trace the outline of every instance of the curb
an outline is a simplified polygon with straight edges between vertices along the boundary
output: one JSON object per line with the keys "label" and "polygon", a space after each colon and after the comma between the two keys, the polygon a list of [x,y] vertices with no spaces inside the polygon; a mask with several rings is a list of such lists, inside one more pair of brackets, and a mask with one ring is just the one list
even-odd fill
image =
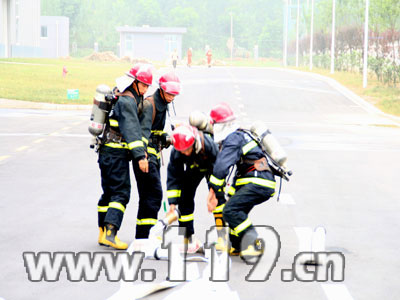
{"label": "curb", "polygon": [[32,109],[55,110],[90,110],[92,106],[90,105],[56,104],[48,103],[34,102],[19,100],[6,99],[0,98],[0,107],[1,109],[5,108],[10,109]]}

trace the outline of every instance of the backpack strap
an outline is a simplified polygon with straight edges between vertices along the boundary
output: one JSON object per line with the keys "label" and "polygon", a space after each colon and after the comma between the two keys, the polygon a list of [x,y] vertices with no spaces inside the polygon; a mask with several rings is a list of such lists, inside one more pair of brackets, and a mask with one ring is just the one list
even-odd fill
{"label": "backpack strap", "polygon": [[156,113],[156,108],[154,100],[154,97],[152,96],[147,97],[145,100],[148,100],[151,104],[153,108],[152,117],[152,123],[153,125],[154,121]]}
{"label": "backpack strap", "polygon": [[205,142],[204,133],[202,131],[198,131],[200,137],[201,143],[201,148],[200,153],[201,151],[204,155],[205,153]]}

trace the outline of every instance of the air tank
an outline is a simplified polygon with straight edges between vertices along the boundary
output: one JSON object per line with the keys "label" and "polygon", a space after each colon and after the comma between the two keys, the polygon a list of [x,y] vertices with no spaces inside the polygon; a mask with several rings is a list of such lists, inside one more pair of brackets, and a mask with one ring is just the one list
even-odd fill
{"label": "air tank", "polygon": [[280,165],[283,169],[287,169],[286,163],[287,161],[287,155],[285,151],[281,146],[277,140],[272,134],[268,127],[262,122],[258,121],[253,123],[250,129],[250,131],[260,139],[265,151],[269,154],[274,161]]}
{"label": "air tank", "polygon": [[102,84],[102,85],[97,86],[95,96],[93,100],[92,113],[91,111],[90,121],[88,129],[91,134],[96,137],[102,133],[104,128],[106,115],[107,115],[109,106],[106,99],[106,95],[112,94],[111,88],[106,85]]}
{"label": "air tank", "polygon": [[207,132],[212,134],[213,132],[213,126],[212,126],[210,117],[206,114],[200,111],[195,111],[191,112],[189,116],[189,123],[190,125],[195,127],[202,131]]}

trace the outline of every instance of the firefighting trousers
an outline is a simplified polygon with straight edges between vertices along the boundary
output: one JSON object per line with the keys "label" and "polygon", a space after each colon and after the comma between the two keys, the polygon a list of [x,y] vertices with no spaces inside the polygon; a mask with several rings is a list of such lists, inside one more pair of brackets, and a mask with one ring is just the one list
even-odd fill
{"label": "firefighting trousers", "polygon": [[101,173],[101,183],[103,192],[98,203],[98,227],[104,227],[105,223],[112,224],[119,229],[121,225],[126,207],[129,201],[131,188],[129,169],[130,167],[128,156],[117,156],[104,152],[105,153],[100,152],[98,161]]}
{"label": "firefighting trousers", "polygon": [[193,215],[195,207],[195,194],[198,186],[203,178],[205,177],[205,173],[198,171],[187,171],[184,177],[184,181],[182,185],[181,196],[178,203],[178,207],[181,213],[181,217],[179,219],[179,226],[185,228],[185,237],[189,237],[194,234],[194,215]]}
{"label": "firefighting trousers", "polygon": [[249,183],[236,188],[236,192],[225,205],[223,211],[223,218],[229,225],[229,236],[233,248],[238,249],[246,249],[249,245],[254,243],[257,238],[257,233],[248,216],[249,212],[253,209],[253,207],[266,201],[274,194],[274,189],[262,186],[253,183]]}
{"label": "firefighting trousers", "polygon": [[162,198],[162,189],[160,175],[160,170],[158,165],[152,161],[149,161],[149,173],[143,173],[140,169],[137,162],[133,161],[133,167],[135,175],[139,197],[139,204],[136,223],[136,228],[135,239],[148,238],[151,227],[157,223],[158,212],[161,206]]}

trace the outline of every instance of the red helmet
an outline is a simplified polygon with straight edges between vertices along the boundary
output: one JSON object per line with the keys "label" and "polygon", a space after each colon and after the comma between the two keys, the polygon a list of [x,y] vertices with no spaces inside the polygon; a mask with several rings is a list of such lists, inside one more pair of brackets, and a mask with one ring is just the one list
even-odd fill
{"label": "red helmet", "polygon": [[153,80],[152,67],[152,65],[139,63],[134,65],[126,75],[135,79],[147,85],[151,85]]}
{"label": "red helmet", "polygon": [[179,95],[181,86],[180,85],[180,81],[178,77],[173,72],[169,72],[160,77],[159,82],[160,87],[164,92],[175,95]]}
{"label": "red helmet", "polygon": [[175,149],[179,151],[182,151],[187,149],[193,145],[198,134],[198,132],[196,128],[192,126],[188,125],[184,124],[186,125],[181,125],[175,128],[175,129],[172,133],[172,142]]}
{"label": "red helmet", "polygon": [[227,103],[223,102],[214,107],[210,112],[210,116],[214,124],[215,123],[223,123],[235,120],[236,118],[233,111],[230,106]]}

